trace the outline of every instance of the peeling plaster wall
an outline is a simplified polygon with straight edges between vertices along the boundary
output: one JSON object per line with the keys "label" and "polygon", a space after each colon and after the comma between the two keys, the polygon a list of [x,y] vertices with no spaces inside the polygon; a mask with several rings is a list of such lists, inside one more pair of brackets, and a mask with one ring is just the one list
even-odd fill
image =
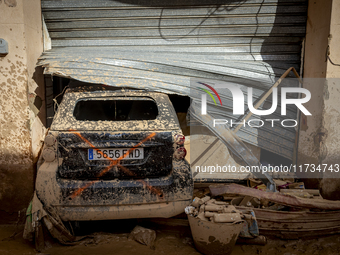
{"label": "peeling plaster wall", "polygon": [[37,60],[41,54],[43,50],[42,19],[41,21],[41,7],[40,0],[23,0],[24,6],[25,24],[24,22],[25,30],[25,35],[27,58],[28,90],[28,96],[30,125],[33,161],[36,162],[41,148],[46,130],[44,126],[46,126],[46,119],[45,94],[43,70],[41,67],[36,67]]}
{"label": "peeling plaster wall", "polygon": [[[41,9],[39,0],[5,0],[0,2],[0,37],[6,40],[9,46],[9,54],[4,57],[0,57],[0,211],[13,212],[20,210],[26,207],[32,195],[34,183],[34,163],[40,147],[42,136],[45,131],[42,123],[39,118],[44,119],[44,111],[39,111],[39,107],[44,110],[44,88],[42,72],[35,69],[36,62],[43,49],[42,40]],[[38,93],[40,99],[36,97]]]}

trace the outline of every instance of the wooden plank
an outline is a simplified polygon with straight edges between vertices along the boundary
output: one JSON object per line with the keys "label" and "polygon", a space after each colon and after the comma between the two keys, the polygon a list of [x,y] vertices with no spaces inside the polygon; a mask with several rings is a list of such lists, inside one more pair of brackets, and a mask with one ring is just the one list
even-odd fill
{"label": "wooden plank", "polygon": [[235,184],[228,185],[211,185],[209,188],[212,196],[216,196],[226,194],[237,194],[247,196],[252,196],[261,199],[266,199],[273,202],[285,205],[294,207],[307,208],[312,208],[324,210],[340,210],[340,201],[334,201],[323,199],[310,199],[295,197],[287,195],[280,194],[279,192],[266,192],[259,190],[242,186]]}

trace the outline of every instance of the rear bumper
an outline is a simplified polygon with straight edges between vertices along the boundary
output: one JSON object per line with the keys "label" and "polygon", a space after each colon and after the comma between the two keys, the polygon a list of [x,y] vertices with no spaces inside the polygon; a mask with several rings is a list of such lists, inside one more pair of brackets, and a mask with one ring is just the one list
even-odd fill
{"label": "rear bumper", "polygon": [[[36,184],[36,192],[37,196],[43,205],[54,207],[62,220],[66,221],[107,220],[113,219],[146,218],[159,217],[166,218],[174,216],[183,212],[185,207],[190,204],[192,198],[193,188],[193,181],[189,165],[186,161],[180,161],[174,164],[172,174],[168,176],[154,179],[132,180],[104,180],[92,181],[60,179],[57,174],[58,164],[56,159],[53,163],[44,163],[39,167]],[[71,195],[80,190],[82,191],[76,196]]]}
{"label": "rear bumper", "polygon": [[100,206],[87,206],[67,207],[61,206],[56,208],[60,216],[63,221],[70,221],[93,220],[103,220],[120,219],[143,218],[169,218],[173,216],[177,215],[183,212],[185,207],[191,202],[191,199],[184,201],[180,201],[165,203],[156,203],[133,205],[129,205],[107,206],[106,207]]}

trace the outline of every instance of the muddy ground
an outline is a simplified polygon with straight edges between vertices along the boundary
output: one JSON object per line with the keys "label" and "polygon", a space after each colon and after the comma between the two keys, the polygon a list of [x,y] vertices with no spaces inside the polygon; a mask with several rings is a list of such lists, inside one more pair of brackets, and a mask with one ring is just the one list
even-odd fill
{"label": "muddy ground", "polygon": [[[120,254],[124,255],[139,254],[168,254],[189,255],[200,254],[195,250],[189,227],[182,226],[169,226],[147,221],[128,221],[113,221],[85,223],[81,224],[80,229],[76,230],[78,235],[91,235],[80,244],[73,246],[62,246],[52,240],[47,241],[47,247],[41,254],[58,255],[56,254],[71,255],[81,254],[83,255]],[[232,255],[270,254],[273,255],[292,255],[309,254],[313,255],[336,254],[340,254],[340,235],[331,236],[308,240],[292,240],[286,241],[269,237],[267,246],[243,245],[236,245]],[[23,225],[0,225],[0,255],[39,254],[34,248],[33,244],[24,240],[22,237]],[[135,241],[127,239],[129,234],[136,224],[156,230],[157,236],[154,247],[150,248]]]}

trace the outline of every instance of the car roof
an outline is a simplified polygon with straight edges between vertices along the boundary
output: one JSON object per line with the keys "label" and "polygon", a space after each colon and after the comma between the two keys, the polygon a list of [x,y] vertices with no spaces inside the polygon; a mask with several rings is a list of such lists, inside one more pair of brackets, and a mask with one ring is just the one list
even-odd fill
{"label": "car roof", "polygon": [[[59,131],[76,130],[82,130],[86,131],[114,130],[121,131],[125,128],[128,130],[170,130],[179,129],[179,125],[176,113],[167,95],[163,93],[143,90],[125,90],[127,89],[112,90],[100,89],[85,87],[87,88],[69,88],[66,92],[51,125],[51,130]],[[98,98],[123,97],[135,97],[133,96],[146,97],[153,99],[157,105],[159,114],[155,120],[139,121],[123,121],[119,122],[101,121],[77,121],[73,115],[74,107],[79,100],[97,100]]]}

